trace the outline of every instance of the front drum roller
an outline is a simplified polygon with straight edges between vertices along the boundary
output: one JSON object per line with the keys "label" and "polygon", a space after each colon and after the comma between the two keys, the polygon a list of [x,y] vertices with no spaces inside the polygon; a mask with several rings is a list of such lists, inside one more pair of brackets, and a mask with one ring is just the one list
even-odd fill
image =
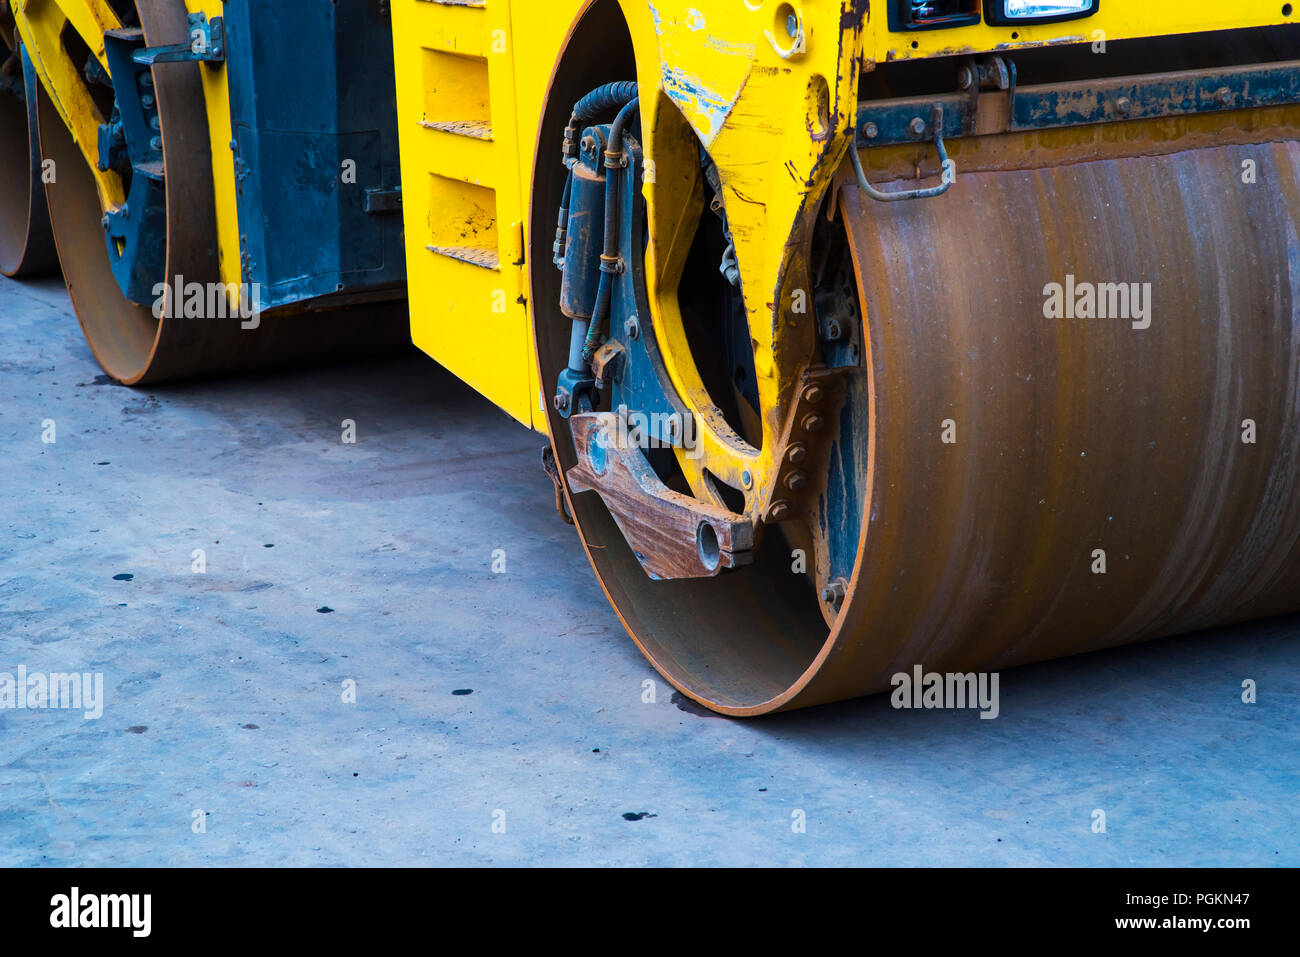
{"label": "front drum roller", "polygon": [[[43,89],[39,98],[40,139],[44,157],[54,160],[59,174],[46,188],[55,242],[75,312],[96,359],[109,375],[128,385],[361,355],[394,348],[410,340],[405,302],[295,312],[266,312],[255,329],[241,328],[241,318],[155,318],[153,310],[126,299],[113,275],[106,248],[100,200],[86,161]],[[162,137],[166,188],[166,277],[184,276],[186,281],[219,281],[211,158],[199,63],[160,63],[152,67]],[[185,6],[172,0],[136,0],[147,45],[158,46],[189,42]]]}
{"label": "front drum roller", "polygon": [[[816,584],[792,572],[790,542],[769,528],[750,565],[713,577],[655,581],[647,575],[600,495],[566,486],[569,507],[605,591],[625,626],[655,667],[685,694],[724,714],[750,716],[887,691],[897,674],[986,672],[1300,609],[1300,147],[1293,138],[1300,111],[1286,107],[1217,129],[1195,119],[1172,142],[1168,128],[1119,142],[1106,132],[995,140],[962,155],[962,173],[946,196],[906,203],[880,203],[859,191],[845,162],[836,208],[863,322],[863,362],[849,378],[835,448],[816,503],[825,528],[855,528],[843,598],[828,626]],[[549,395],[565,362],[569,329],[558,308],[560,279],[543,251],[535,248],[531,273],[539,366]],[[1130,314],[1104,319],[1055,313],[1049,305],[1051,287],[1123,282],[1139,292]],[[535,182],[533,236],[551,237],[562,178],[543,152]],[[550,414],[555,459],[567,475],[580,463],[567,421]],[[564,104],[603,77],[561,75],[557,98]],[[562,128],[566,114],[556,105],[546,121]],[[902,169],[880,186],[907,187]],[[1245,184],[1239,171],[1253,164],[1258,181]]]}
{"label": "front drum roller", "polygon": [[0,274],[12,277],[32,276],[54,271],[58,266],[41,177],[42,169],[37,130],[36,100],[30,92],[40,85],[9,24],[0,23]]}

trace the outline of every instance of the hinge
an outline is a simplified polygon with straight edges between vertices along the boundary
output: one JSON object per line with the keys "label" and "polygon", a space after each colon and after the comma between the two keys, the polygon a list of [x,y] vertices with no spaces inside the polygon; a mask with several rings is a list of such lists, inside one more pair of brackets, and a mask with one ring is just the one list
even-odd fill
{"label": "hinge", "polygon": [[189,38],[187,43],[145,48],[136,52],[133,58],[136,63],[149,66],[157,63],[180,62],[224,62],[225,56],[224,21],[223,17],[214,17],[209,21],[204,13],[198,12],[187,15]]}

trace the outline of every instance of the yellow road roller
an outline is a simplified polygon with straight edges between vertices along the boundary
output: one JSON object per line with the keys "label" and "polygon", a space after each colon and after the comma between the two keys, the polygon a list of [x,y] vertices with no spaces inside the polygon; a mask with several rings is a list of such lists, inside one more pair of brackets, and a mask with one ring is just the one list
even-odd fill
{"label": "yellow road roller", "polygon": [[4,189],[16,196],[43,180],[60,261],[82,326],[105,370],[128,384],[379,346],[397,331],[551,444],[543,456],[561,516],[574,524],[615,611],[654,666],[685,694],[726,715],[751,716],[887,690],[898,673],[985,671],[1300,609],[1300,31],[1292,4],[1269,0],[620,0],[12,0],[0,6],[0,30],[28,82],[7,85],[16,137],[35,115],[40,152],[5,151]]}

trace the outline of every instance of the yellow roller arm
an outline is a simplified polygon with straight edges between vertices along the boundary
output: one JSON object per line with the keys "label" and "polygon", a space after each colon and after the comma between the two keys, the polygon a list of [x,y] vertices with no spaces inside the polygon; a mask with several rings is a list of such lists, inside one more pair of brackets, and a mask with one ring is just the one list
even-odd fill
{"label": "yellow roller arm", "polygon": [[65,51],[62,40],[65,28],[71,26],[108,73],[103,37],[106,30],[121,28],[121,23],[106,0],[11,0],[18,30],[45,91],[69,130],[94,176],[102,207],[105,211],[119,207],[125,200],[124,186],[117,172],[98,170],[98,128],[105,120],[90,95],[82,71],[84,64],[74,63]]}

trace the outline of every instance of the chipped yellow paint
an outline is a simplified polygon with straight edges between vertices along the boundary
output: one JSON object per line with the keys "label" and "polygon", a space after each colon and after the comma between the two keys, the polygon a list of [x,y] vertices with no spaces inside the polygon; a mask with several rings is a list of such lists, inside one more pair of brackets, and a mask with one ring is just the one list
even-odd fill
{"label": "chipped yellow paint", "polygon": [[64,30],[69,26],[77,32],[107,73],[103,35],[106,30],[120,28],[120,22],[105,0],[12,0],[11,7],[19,33],[43,87],[85,158],[96,183],[102,211],[118,209],[126,201],[123,184],[117,172],[98,170],[98,128],[105,121],[90,95],[82,71],[82,64],[72,62],[61,41]]}
{"label": "chipped yellow paint", "polygon": [[[647,151],[655,163],[655,181],[645,187],[652,235],[647,267],[653,316],[674,386],[695,415],[700,448],[678,459],[695,494],[723,505],[705,478],[706,470],[735,489],[753,488],[746,495],[746,512],[757,515],[769,497],[783,415],[798,373],[812,351],[811,280],[807,272],[806,241],[820,202],[846,150],[856,103],[857,69],[862,18],[852,0],[811,0],[795,5],[756,2],[725,4],[655,0],[648,10],[657,42],[649,58],[637,47],[642,90],[659,86],[662,96],[641,98],[648,109]],[[697,163],[691,138],[683,135],[682,120],[706,146],[720,173],[756,365],[762,439],[760,449],[747,444],[727,425],[703,385],[690,353],[677,304],[677,285],[700,210],[693,201]],[[793,37],[786,23],[790,9],[798,20]],[[641,4],[623,4],[630,22],[637,23],[630,8]]]}
{"label": "chipped yellow paint", "polygon": [[[644,182],[650,238],[645,269],[653,321],[673,384],[696,418],[701,454],[679,459],[695,494],[717,503],[704,471],[739,489],[747,470],[752,480],[746,510],[756,515],[768,499],[779,433],[798,372],[813,352],[815,334],[806,253],[813,220],[849,147],[859,71],[882,61],[1058,43],[1080,43],[1283,23],[1282,5],[1269,0],[1106,0],[1098,17],[1051,26],[1003,28],[985,26],[904,34],[888,31],[885,4],[856,0],[618,0],[632,38],[643,117],[643,147],[654,172]],[[546,429],[532,360],[522,372],[517,357],[533,348],[525,310],[497,316],[485,305],[486,290],[466,263],[432,258],[428,250],[437,220],[481,223],[479,186],[494,192],[498,243],[521,236],[546,88],[568,32],[588,5],[582,0],[537,3],[491,0],[477,7],[395,0],[394,25],[414,341],[522,421]],[[736,250],[758,378],[762,447],[753,447],[732,431],[708,395],[691,355],[677,303],[677,287],[702,208],[698,193],[697,143],[704,143],[718,167]],[[429,49],[462,56],[464,75],[441,80],[465,106],[460,115],[431,116],[430,71],[422,72],[421,59]],[[508,48],[506,65],[483,53],[483,29],[489,24],[507,24],[511,36],[529,38]],[[486,62],[488,98],[466,87],[484,68]],[[473,250],[493,245],[478,228],[466,231]],[[427,203],[439,189],[450,198],[437,213]],[[515,277],[500,275],[495,284],[512,288]],[[794,13],[795,36],[786,26]]]}

